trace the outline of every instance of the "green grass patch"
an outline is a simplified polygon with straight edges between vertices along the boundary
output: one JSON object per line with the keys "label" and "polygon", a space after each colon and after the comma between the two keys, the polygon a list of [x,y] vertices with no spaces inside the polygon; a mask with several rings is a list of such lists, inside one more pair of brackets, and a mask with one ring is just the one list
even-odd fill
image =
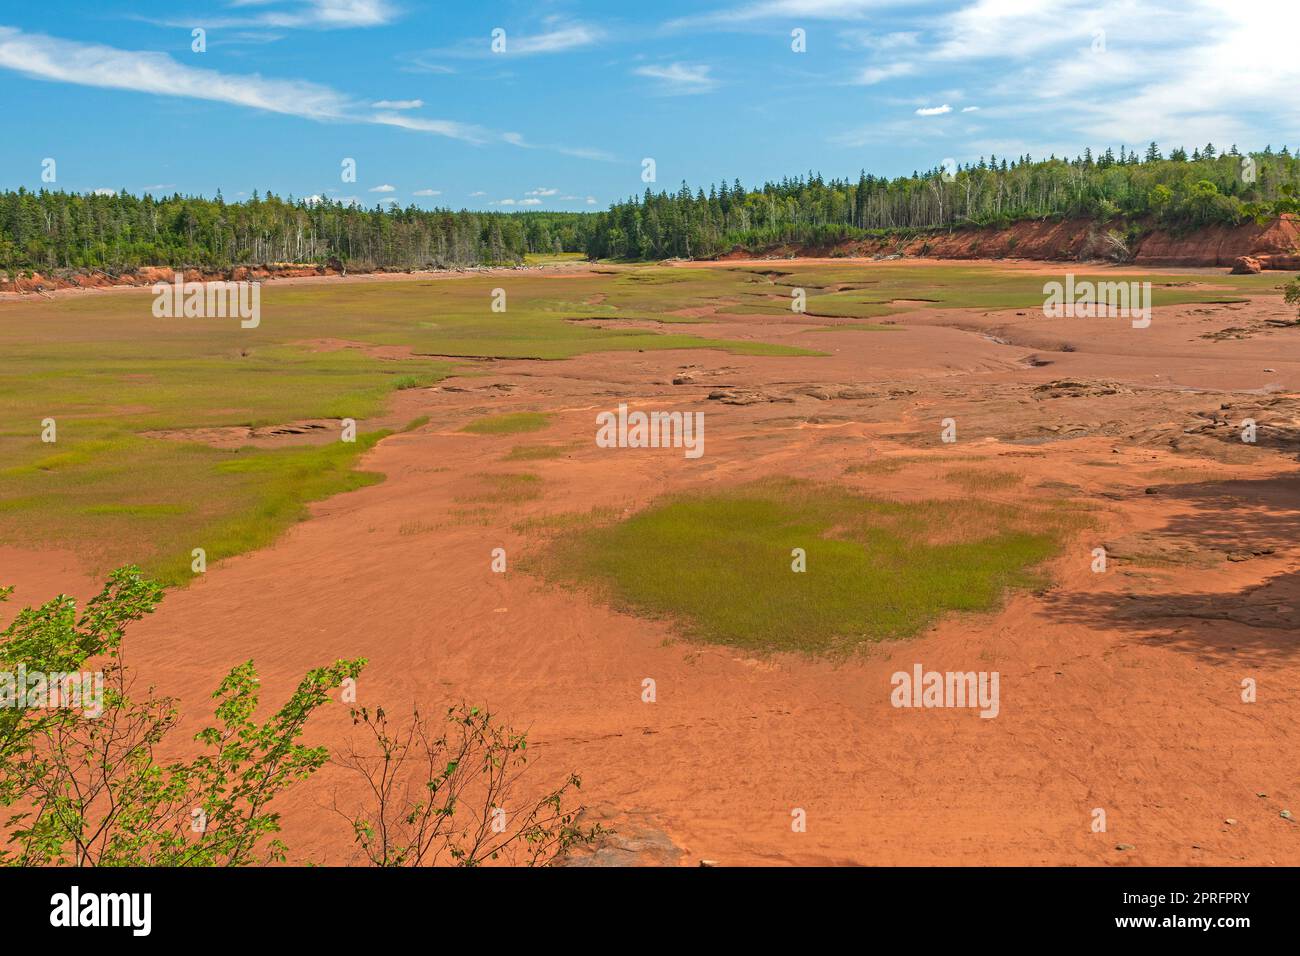
{"label": "green grass patch", "polygon": [[1015,472],[983,469],[970,467],[951,468],[943,474],[944,480],[958,484],[967,491],[974,493],[1000,491],[1019,485],[1023,480],[1023,475]]}
{"label": "green grass patch", "polygon": [[476,420],[463,427],[460,431],[474,434],[491,435],[505,435],[529,433],[543,430],[549,426],[551,420],[549,414],[534,412],[517,412],[484,417]]}
{"label": "green grass patch", "polygon": [[845,475],[887,475],[896,473],[912,465],[923,464],[937,464],[936,459],[923,456],[896,455],[888,457],[879,457],[863,462],[857,462],[847,465],[844,470]]}
{"label": "green grass patch", "polygon": [[[582,527],[557,539],[536,567],[543,575],[565,584],[593,586],[604,600],[634,613],[674,620],[691,636],[706,641],[763,650],[842,652],[872,641],[912,636],[948,612],[984,612],[996,608],[1008,587],[1034,587],[1046,583],[1035,567],[1055,553],[1063,526],[1049,510],[1033,511],[972,499],[902,503],[870,499],[834,486],[776,479],[731,490],[669,497],[622,522]],[[792,549],[806,550],[807,572],[792,572]]]}
{"label": "green grass patch", "polygon": [[[272,425],[307,419],[374,419],[396,389],[429,386],[457,369],[455,358],[477,356],[558,360],[594,352],[711,349],[746,355],[817,356],[825,353],[768,342],[700,338],[686,333],[690,326],[597,328],[574,317],[695,321],[670,313],[722,306],[724,313],[789,317],[792,287],[808,289],[808,312],[861,319],[908,311],[925,299],[934,307],[1042,307],[1044,276],[966,265],[836,264],[768,268],[677,269],[646,265],[578,275],[539,274],[344,284],[266,284],[260,326],[245,330],[236,321],[154,318],[149,290],[6,303],[0,318],[0,541],[29,548],[73,548],[96,573],[127,562],[176,571],[171,580],[188,579],[189,550],[204,545],[210,556],[259,545],[305,513],[305,501],[379,479],[348,476],[364,443],[327,449],[229,449],[144,438],[144,431]],[[1152,281],[1156,303],[1229,301],[1250,293],[1279,293],[1277,276],[1110,275],[1110,279]],[[512,416],[494,416],[470,426],[481,434],[523,434]],[[402,358],[382,357],[363,348],[321,348],[322,339],[397,348]],[[41,421],[50,416],[58,422],[58,444],[40,442]],[[508,288],[509,312],[491,312],[492,289]],[[884,331],[885,325],[836,326],[835,331]],[[185,502],[185,511],[166,511],[166,502]]]}
{"label": "green grass patch", "polygon": [[870,323],[854,323],[820,327],[810,330],[816,332],[834,332],[849,331],[872,332],[893,332],[902,331],[904,327],[897,325],[889,325]]}
{"label": "green grass patch", "polygon": [[588,512],[567,512],[535,516],[513,524],[512,529],[515,533],[551,535],[583,529],[590,529],[602,526],[618,519],[622,513],[619,509],[608,507],[594,508]]}
{"label": "green grass patch", "polygon": [[515,446],[502,460],[506,462],[548,460],[561,458],[573,450],[573,445],[542,445],[519,445]]}
{"label": "green grass patch", "polygon": [[455,501],[459,503],[496,505],[501,504],[518,504],[541,497],[540,476],[529,473],[479,473],[469,477],[479,484],[475,491],[455,497]]}
{"label": "green grass patch", "polygon": [[[243,507],[222,509],[226,512],[196,532],[192,546],[205,548],[208,563],[270,545],[287,527],[308,517],[307,503],[381,482],[384,475],[354,470],[356,460],[390,432],[383,430],[359,435],[355,442],[257,452],[239,461],[220,462],[216,472],[233,480],[232,489],[241,487],[246,497],[238,503]],[[153,562],[153,576],[163,584],[183,584],[192,579],[191,554],[186,550],[181,554]]]}
{"label": "green grass patch", "polygon": [[189,506],[174,504],[102,504],[89,506],[83,511],[87,516],[120,515],[149,518],[167,517],[186,514],[193,509]]}

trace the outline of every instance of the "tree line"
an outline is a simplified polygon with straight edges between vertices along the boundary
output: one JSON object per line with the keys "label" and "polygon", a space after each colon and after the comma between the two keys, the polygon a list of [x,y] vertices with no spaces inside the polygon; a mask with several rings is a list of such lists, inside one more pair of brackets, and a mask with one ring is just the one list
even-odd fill
{"label": "tree line", "polygon": [[253,195],[246,202],[226,203],[219,193],[215,199],[176,195],[160,198],[128,194],[85,194],[21,189],[0,193],[0,267],[12,278],[22,272],[62,269],[97,269],[115,274],[145,265],[220,270],[243,264],[338,262],[353,269],[399,269],[516,264],[526,255],[584,251],[589,217],[580,213],[546,212],[496,213],[385,207],[364,208],[354,204]]}
{"label": "tree line", "polygon": [[1154,142],[1142,153],[1107,149],[1098,156],[1089,149],[1075,158],[988,157],[965,165],[946,163],[926,172],[891,179],[862,172],[858,179],[824,179],[818,172],[746,189],[739,180],[693,191],[684,183],[676,193],[646,191],[595,216],[586,250],[591,258],[653,259],[710,256],[739,247],[752,250],[783,243],[820,245],[901,230],[949,229],[965,226],[1003,225],[1017,220],[1084,217],[1106,221],[1119,218],[1182,231],[1300,211],[1300,157],[1285,147],[1244,154],[1234,146],[1221,153],[1211,144],[1193,150],[1175,149],[1166,157]]}
{"label": "tree line", "polygon": [[238,203],[176,194],[166,197],[17,190],[0,193],[0,267],[12,277],[32,270],[95,269],[115,273],[146,265],[219,270],[238,265],[336,262],[353,269],[407,269],[516,264],[526,255],[584,251],[590,258],[648,260],[710,256],[739,247],[752,250],[784,243],[821,245],[890,232],[1007,224],[1016,220],[1079,217],[1184,230],[1300,212],[1300,157],[1285,147],[1241,154],[1235,145],[1221,153],[1212,145],[1164,154],[1154,142],[1145,151],[1085,152],[1073,158],[991,157],[963,165],[948,162],[926,172],[892,178],[861,173],[857,179],[826,179],[814,172],[748,189],[737,180],[693,192],[684,182],[676,193],[646,191],[599,213],[460,211],[361,205],[257,195]]}

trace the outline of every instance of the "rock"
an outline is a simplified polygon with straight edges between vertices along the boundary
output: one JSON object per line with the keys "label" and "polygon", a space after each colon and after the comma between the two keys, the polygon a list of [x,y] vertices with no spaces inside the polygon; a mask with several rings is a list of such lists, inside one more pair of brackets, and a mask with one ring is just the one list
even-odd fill
{"label": "rock", "polygon": [[[652,821],[637,813],[633,817],[611,820],[613,827],[605,829],[590,846],[580,844],[570,848],[556,864],[565,867],[613,867],[678,866],[685,851],[673,843],[672,839]],[[601,816],[593,812],[592,817]]]}
{"label": "rock", "polygon": [[1089,397],[1102,397],[1128,393],[1128,390],[1113,382],[1099,381],[1082,381],[1063,379],[1038,385],[1030,393],[1035,398],[1048,398],[1052,399],[1066,397],[1074,398]]}
{"label": "rock", "polygon": [[1280,817],[1289,821],[1294,819],[1291,811],[1285,809],[1280,812]]}
{"label": "rock", "polygon": [[1262,266],[1258,258],[1251,256],[1239,256],[1234,260],[1230,274],[1259,274],[1262,270]]}
{"label": "rock", "polygon": [[1228,825],[1236,825],[1238,821],[1232,818],[1227,818],[1224,822]]}
{"label": "rock", "polygon": [[750,405],[768,402],[785,403],[791,403],[795,400],[787,396],[775,396],[759,391],[744,389],[718,389],[709,393],[707,399],[733,405]]}
{"label": "rock", "polygon": [[1126,851],[1135,849],[1134,845],[1126,843],[1120,843],[1115,846],[1116,851]]}

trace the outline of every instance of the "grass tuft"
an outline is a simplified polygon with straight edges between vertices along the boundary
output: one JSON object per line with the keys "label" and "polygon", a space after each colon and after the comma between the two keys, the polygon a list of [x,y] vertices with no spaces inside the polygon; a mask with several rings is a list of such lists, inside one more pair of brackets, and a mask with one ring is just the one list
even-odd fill
{"label": "grass tuft", "polygon": [[518,412],[482,417],[463,427],[460,431],[474,434],[491,435],[504,435],[528,433],[544,430],[550,425],[550,416],[544,413],[532,412]]}

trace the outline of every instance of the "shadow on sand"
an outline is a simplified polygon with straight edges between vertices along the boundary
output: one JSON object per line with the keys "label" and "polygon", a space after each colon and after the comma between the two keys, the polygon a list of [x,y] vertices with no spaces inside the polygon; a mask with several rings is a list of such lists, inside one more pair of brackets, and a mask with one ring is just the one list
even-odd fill
{"label": "shadow on sand", "polygon": [[[1054,615],[1063,620],[1088,626],[1130,630],[1140,640],[1195,655],[1209,662],[1262,663],[1288,661],[1300,653],[1300,568],[1275,573],[1244,589],[1167,591],[1159,593],[1081,592],[1057,593],[1049,597]],[[1249,556],[1253,553],[1281,555],[1300,543],[1300,476],[1163,487],[1160,493],[1187,505],[1187,511],[1171,520],[1155,534],[1194,541],[1205,550]]]}

